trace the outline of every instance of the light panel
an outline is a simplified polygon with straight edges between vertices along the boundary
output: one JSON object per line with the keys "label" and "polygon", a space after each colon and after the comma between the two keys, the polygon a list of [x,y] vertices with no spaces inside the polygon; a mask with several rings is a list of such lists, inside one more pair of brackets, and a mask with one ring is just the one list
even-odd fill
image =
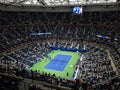
{"label": "light panel", "polygon": [[27,5],[25,4],[30,5],[40,5],[44,6],[42,5],[47,6],[63,6],[67,5],[65,6],[74,5],[78,5],[93,4],[98,4],[109,3],[113,3],[117,1],[118,0],[0,0],[1,3],[5,3],[12,4],[16,5],[14,4]]}

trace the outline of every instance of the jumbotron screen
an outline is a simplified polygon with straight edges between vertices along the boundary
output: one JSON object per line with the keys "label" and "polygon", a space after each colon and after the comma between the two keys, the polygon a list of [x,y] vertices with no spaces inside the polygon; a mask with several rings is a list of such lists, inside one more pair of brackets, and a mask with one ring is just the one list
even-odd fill
{"label": "jumbotron screen", "polygon": [[73,14],[82,14],[83,12],[83,7],[74,7],[73,10]]}

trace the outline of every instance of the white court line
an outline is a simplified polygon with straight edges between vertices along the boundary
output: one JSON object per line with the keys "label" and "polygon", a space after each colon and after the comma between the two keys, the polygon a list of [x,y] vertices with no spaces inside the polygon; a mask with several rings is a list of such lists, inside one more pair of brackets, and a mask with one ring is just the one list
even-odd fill
{"label": "white court line", "polygon": [[[63,71],[63,68],[65,67],[66,64],[67,64],[67,62],[64,63],[64,65],[57,65],[60,66],[61,68],[60,68],[60,71]],[[66,57],[61,57],[59,60],[61,60],[59,62],[61,61],[62,62],[62,60],[64,60],[64,58],[66,58]],[[67,58],[69,58],[67,57]],[[61,66],[62,66],[62,67]]]}
{"label": "white court line", "polygon": [[63,72],[63,68],[67,65],[66,64],[65,62],[61,69]]}
{"label": "white court line", "polygon": [[[74,79],[75,80],[77,76],[79,68],[79,66],[78,66],[75,74]],[[80,59],[81,62],[83,58],[83,57],[83,53]]]}
{"label": "white court line", "polygon": [[[57,66],[61,69],[58,69],[58,71],[63,71],[63,70],[68,62],[68,60],[63,64],[58,64],[63,62],[62,61],[62,60],[69,59],[69,58],[70,57],[66,56],[63,57],[56,57],[60,59],[57,60],[60,60],[55,63],[50,65],[52,66],[52,65]],[[53,58],[54,60],[53,61],[58,59]]]}
{"label": "white court line", "polygon": [[[79,70],[79,66],[78,66],[74,77],[74,81],[76,78]],[[82,53],[80,60],[81,62],[83,59],[83,55]],[[84,51],[86,49],[86,45],[84,45]]]}

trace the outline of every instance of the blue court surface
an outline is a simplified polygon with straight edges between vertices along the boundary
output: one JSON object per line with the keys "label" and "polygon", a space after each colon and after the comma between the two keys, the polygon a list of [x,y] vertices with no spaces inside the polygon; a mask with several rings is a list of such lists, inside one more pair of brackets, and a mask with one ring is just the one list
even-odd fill
{"label": "blue court surface", "polygon": [[44,68],[58,71],[63,71],[67,64],[71,58],[71,55],[57,54]]}

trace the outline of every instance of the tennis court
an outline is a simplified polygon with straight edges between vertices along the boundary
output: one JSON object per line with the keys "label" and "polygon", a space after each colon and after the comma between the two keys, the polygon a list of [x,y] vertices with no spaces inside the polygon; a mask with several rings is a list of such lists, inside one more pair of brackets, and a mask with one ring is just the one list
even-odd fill
{"label": "tennis court", "polygon": [[[76,65],[76,63],[80,57],[80,53],[76,52],[64,51],[59,50],[55,50],[51,52],[47,55],[51,57],[52,58],[46,57],[44,58],[35,64],[31,67],[30,66],[29,70],[37,71],[36,70],[40,72],[41,73],[45,73],[49,74],[50,73],[51,75],[55,74],[55,76],[67,79],[72,79],[75,69],[74,65]],[[67,76],[67,74],[65,73],[69,72],[69,76]]]}
{"label": "tennis court", "polygon": [[71,55],[58,54],[44,67],[47,69],[49,69],[59,71],[63,71],[67,64],[71,58]]}

